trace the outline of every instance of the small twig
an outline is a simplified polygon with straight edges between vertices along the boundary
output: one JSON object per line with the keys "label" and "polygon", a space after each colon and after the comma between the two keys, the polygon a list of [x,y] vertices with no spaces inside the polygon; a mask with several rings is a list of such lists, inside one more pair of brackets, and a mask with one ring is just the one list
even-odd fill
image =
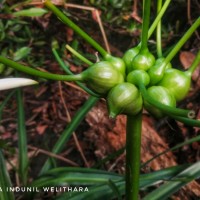
{"label": "small twig", "polygon": [[67,3],[63,6],[66,8],[69,7],[73,8],[86,10],[93,11],[95,10],[95,8],[87,6],[78,5],[69,3]]}
{"label": "small twig", "polygon": [[73,83],[67,82],[62,82],[65,84],[69,86],[82,92],[86,94],[88,94],[88,93],[78,86]]}
{"label": "small twig", "polygon": [[100,17],[99,11],[96,9],[95,8],[94,12],[96,15],[97,21],[99,25],[103,38],[106,48],[107,52],[110,53],[111,53],[107,38],[105,32],[102,22],[101,18]]}
{"label": "small twig", "polygon": [[[187,14],[188,22],[191,26],[193,22],[192,23],[191,12],[191,0],[188,0],[187,3]],[[197,35],[198,41],[200,39],[200,35],[199,35],[198,31],[195,31],[196,37]]]}
{"label": "small twig", "polygon": [[[89,164],[84,154],[80,144],[77,137],[75,132],[73,132],[73,138],[75,142],[77,148],[80,153],[81,156],[86,166],[89,167]],[[59,91],[61,99],[62,102],[65,109],[66,115],[68,119],[69,123],[71,121],[71,117],[67,108],[67,106],[64,99],[63,94],[61,82],[60,81],[58,82],[59,86]]]}
{"label": "small twig", "polygon": [[133,11],[131,15],[134,19],[140,23],[142,23],[142,21],[141,17],[138,16],[137,8],[138,2],[138,0],[135,0],[133,6]]}
{"label": "small twig", "polygon": [[119,162],[125,157],[125,152],[119,156],[115,161],[109,168],[108,171],[114,170],[113,169],[118,163]]}
{"label": "small twig", "polygon": [[105,32],[102,22],[101,18],[100,17],[99,11],[95,8],[91,7],[78,5],[74,4],[67,3],[66,5],[65,3],[65,7],[69,7],[74,8],[86,10],[93,12],[96,16],[97,22],[99,25],[100,30],[105,44],[107,52],[110,53],[110,49],[107,38]]}
{"label": "small twig", "polygon": [[67,163],[67,164],[71,164],[70,165],[78,167],[79,165],[76,163],[75,162],[63,157],[50,152],[39,148],[34,147],[30,145],[28,145],[28,148],[34,150],[39,152],[37,153],[41,153],[57,159],[60,160],[61,160]]}

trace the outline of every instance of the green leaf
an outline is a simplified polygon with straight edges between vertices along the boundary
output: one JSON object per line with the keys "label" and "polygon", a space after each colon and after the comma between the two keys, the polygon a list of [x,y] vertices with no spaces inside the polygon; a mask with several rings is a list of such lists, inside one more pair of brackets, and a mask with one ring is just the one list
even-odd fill
{"label": "green leaf", "polygon": [[18,118],[17,116],[18,124],[17,122],[18,128],[18,145],[19,153],[18,157],[19,161],[19,176],[21,180],[23,185],[26,185],[28,178],[28,160],[27,143],[26,128],[25,123],[25,119],[24,106],[22,94],[21,90],[18,87],[17,92],[17,101],[18,111],[17,109]]}
{"label": "green leaf", "polygon": [[159,187],[159,188],[154,190],[146,196],[143,200],[162,199],[163,200],[168,199],[168,198],[182,187],[189,183],[190,182],[200,177],[200,161],[198,162],[193,164],[185,169],[177,175],[167,182]]}
{"label": "green leaf", "polygon": [[194,142],[200,141],[200,135],[195,137],[194,137],[183,142],[178,144],[173,147],[166,150],[156,155],[150,159],[146,162],[142,164],[142,167],[145,167],[146,166],[155,159],[159,157],[164,154],[165,154],[170,151],[174,151],[178,149],[179,148],[184,147],[182,146],[188,145]]}
{"label": "green leaf", "polygon": [[38,17],[43,15],[47,13],[48,11],[44,9],[40,8],[29,8],[31,9],[26,9],[19,11],[13,13],[14,16],[17,17],[25,16],[28,17]]}
{"label": "green leaf", "polygon": [[[77,186],[88,186],[89,192],[81,193],[74,193],[69,192],[61,194],[57,199],[71,199],[75,200],[84,199],[93,199],[91,200],[100,199],[111,199],[114,197],[118,197],[125,194],[125,181],[123,176],[113,173],[101,170],[93,169],[82,168],[76,167],[77,168],[71,167],[67,168],[61,167],[62,168],[57,168],[49,170],[37,179],[32,182],[30,186],[35,187],[60,186],[70,185]],[[182,165],[168,168],[147,174],[140,174],[140,189],[149,187],[150,186],[155,185],[164,181],[169,180],[185,169],[191,165]]]}
{"label": "green leaf", "polygon": [[24,58],[29,54],[30,54],[31,50],[31,48],[27,47],[23,47],[19,49],[14,53],[13,59],[14,61],[18,61]]}
{"label": "green leaf", "polygon": [[104,171],[100,170],[91,169],[77,168],[57,168],[48,171],[38,179],[32,182],[30,186],[36,187],[55,186],[62,185],[66,183],[69,183],[73,185],[82,184],[80,185],[86,184],[87,185],[103,183],[108,183],[108,180],[117,181],[124,179],[123,176],[121,176],[117,174]]}
{"label": "green leaf", "polygon": [[8,172],[6,168],[6,166],[3,154],[1,148],[0,151],[0,189],[1,187],[0,194],[0,199],[3,200],[13,200],[15,199],[14,196],[13,192],[7,191],[5,190],[8,188],[12,186],[11,183],[10,178]]}

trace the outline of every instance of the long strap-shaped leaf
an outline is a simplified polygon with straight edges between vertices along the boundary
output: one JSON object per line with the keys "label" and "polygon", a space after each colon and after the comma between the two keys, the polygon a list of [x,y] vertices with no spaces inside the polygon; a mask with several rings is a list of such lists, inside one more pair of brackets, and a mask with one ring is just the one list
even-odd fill
{"label": "long strap-shaped leaf", "polygon": [[8,172],[6,168],[4,157],[1,148],[0,150],[0,199],[3,200],[13,200],[15,199],[14,196],[13,192],[7,191],[7,188],[11,187],[11,183],[10,178]]}
{"label": "long strap-shaped leaf", "polygon": [[24,186],[27,182],[28,166],[28,161],[27,144],[27,138],[26,133],[25,120],[24,107],[22,97],[22,93],[21,89],[17,89],[17,96],[18,114],[18,139],[19,157],[19,175],[21,180]]}
{"label": "long strap-shaped leaf", "polygon": [[184,170],[176,176],[166,183],[161,186],[157,189],[152,192],[146,196],[143,200],[161,199],[163,200],[168,199],[171,195],[190,182],[200,177],[200,161],[190,166]]}
{"label": "long strap-shaped leaf", "polygon": [[[110,186],[108,182],[100,185],[89,187],[88,188],[89,192],[80,192],[78,193],[72,192],[73,193],[67,192],[55,198],[57,200],[64,200],[66,199],[71,200],[90,199],[94,200],[105,199],[112,199],[119,196],[119,193],[124,196],[125,192],[125,181],[123,180],[116,181],[116,176],[114,181],[111,179],[117,188],[118,192],[114,192],[112,188]],[[147,174],[144,174],[140,175],[140,188],[143,188],[154,185],[164,180],[168,180],[175,176],[182,171],[186,169],[186,168],[191,165],[184,165],[180,166],[177,166],[168,168]],[[73,174],[70,175],[73,176]],[[90,176],[89,173],[88,176]],[[96,175],[99,176],[99,174]]]}
{"label": "long strap-shaped leaf", "polygon": [[[46,173],[36,180],[32,182],[30,186],[39,188],[53,186],[72,185],[74,186],[79,185],[83,185],[88,186],[89,192],[76,194],[67,192],[67,194],[62,194],[58,199],[83,199],[90,199],[94,200],[99,198],[110,199],[114,197],[119,196],[119,194],[124,195],[125,193],[125,182],[124,177],[115,173],[99,170],[94,169],[78,168],[74,168],[68,167],[70,168],[58,168],[47,171]],[[145,188],[162,182],[166,180],[169,180],[185,169],[191,165],[182,165],[168,168],[147,174],[140,175],[140,188]],[[110,179],[117,189],[116,195],[109,183]],[[93,187],[90,186],[93,185]]]}

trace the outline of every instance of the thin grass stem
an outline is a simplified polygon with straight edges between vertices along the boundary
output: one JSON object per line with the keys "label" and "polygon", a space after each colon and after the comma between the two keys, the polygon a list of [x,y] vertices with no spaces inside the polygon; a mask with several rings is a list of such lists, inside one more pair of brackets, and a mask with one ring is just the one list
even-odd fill
{"label": "thin grass stem", "polygon": [[27,143],[27,139],[25,123],[25,119],[24,106],[23,101],[21,88],[20,90],[18,87],[17,92],[17,97],[18,115],[17,119],[18,131],[18,146],[19,152],[18,156],[19,162],[19,176],[23,185],[25,186],[27,184],[28,178],[28,167],[29,163],[28,158]]}

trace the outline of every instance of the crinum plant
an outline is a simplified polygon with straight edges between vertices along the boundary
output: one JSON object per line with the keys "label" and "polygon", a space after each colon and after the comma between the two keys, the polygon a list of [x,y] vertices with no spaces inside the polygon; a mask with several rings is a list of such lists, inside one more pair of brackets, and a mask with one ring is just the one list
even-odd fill
{"label": "crinum plant", "polygon": [[[13,61],[3,56],[0,56],[0,62],[12,68],[30,75],[56,81],[75,81],[86,91],[91,95],[82,110],[81,114],[77,114],[72,121],[71,125],[56,144],[51,152],[58,153],[63,149],[63,144],[78,125],[80,121],[96,102],[103,97],[106,101],[110,117],[114,118],[118,115],[123,114],[127,116],[126,135],[126,172],[125,179],[118,175],[91,169],[92,170],[74,169],[69,168],[63,169],[51,169],[51,163],[49,159],[42,168],[38,179],[34,180],[30,185],[40,187],[48,185],[61,185],[65,183],[73,183],[73,179],[77,182],[88,184],[92,182],[100,185],[92,187],[90,193],[82,195],[74,195],[64,194],[56,199],[100,199],[104,198],[111,199],[115,197],[120,199],[123,194],[127,200],[135,200],[139,199],[139,189],[155,184],[161,173],[166,174],[162,178],[171,179],[175,182],[165,184],[143,198],[147,200],[154,199],[166,199],[177,190],[192,179],[181,181],[180,178],[188,175],[188,170],[191,172],[190,177],[196,178],[200,176],[199,162],[188,166],[180,166],[140,176],[141,125],[142,127],[142,113],[144,108],[152,115],[158,119],[167,116],[190,126],[200,127],[200,121],[195,119],[195,111],[177,108],[177,103],[185,98],[189,91],[191,83],[191,77],[200,62],[200,52],[199,50],[190,68],[186,71],[179,70],[172,66],[171,61],[184,44],[197,29],[200,25],[200,17],[195,21],[173,48],[167,55],[163,56],[162,50],[161,33],[161,19],[171,1],[166,0],[163,5],[162,0],[157,0],[157,16],[150,27],[150,0],[143,0],[143,21],[142,26],[141,41],[138,45],[127,50],[124,54],[122,58],[114,56],[107,52],[104,48],[73,22],[49,0],[44,0],[44,6],[57,16],[61,22],[68,26],[97,50],[101,55],[101,59],[95,63],[93,63],[82,56],[68,45],[67,48],[80,59],[90,66],[79,74],[72,74],[72,72],[65,68],[67,75],[56,74],[40,71]],[[156,35],[157,57],[148,49],[148,40],[156,28]],[[60,66],[65,65],[59,57],[55,49],[52,50]],[[97,176],[103,177],[98,180]]]}

